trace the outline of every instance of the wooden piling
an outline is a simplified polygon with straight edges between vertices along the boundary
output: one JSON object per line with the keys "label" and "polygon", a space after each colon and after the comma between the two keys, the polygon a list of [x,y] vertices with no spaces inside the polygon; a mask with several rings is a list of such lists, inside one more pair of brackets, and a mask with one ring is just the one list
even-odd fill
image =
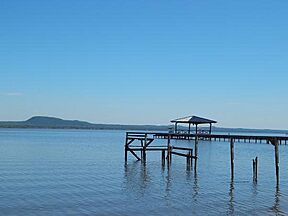
{"label": "wooden piling", "polygon": [[165,150],[162,150],[162,164],[165,164]]}
{"label": "wooden piling", "polygon": [[169,157],[169,162],[171,165],[172,159],[172,152],[173,146],[170,146]]}
{"label": "wooden piling", "polygon": [[198,136],[195,136],[195,142],[194,147],[195,145],[194,149],[195,147],[195,157],[194,170],[196,173],[197,167],[198,153]]}
{"label": "wooden piling", "polygon": [[128,153],[126,145],[125,147],[125,162],[127,162],[128,158]]}
{"label": "wooden piling", "polygon": [[255,179],[257,182],[258,176],[258,157],[256,157],[255,160],[255,167],[256,165],[255,172]]}
{"label": "wooden piling", "polygon": [[276,139],[274,139],[275,156],[275,161],[276,177],[276,182],[278,186],[279,184],[279,155],[278,140]]}
{"label": "wooden piling", "polygon": [[193,155],[193,149],[191,149],[190,152],[191,159],[190,162],[190,166],[193,167],[193,157],[192,159]]}
{"label": "wooden piling", "polygon": [[231,169],[231,180],[234,180],[234,141],[231,137],[230,144],[230,155]]}
{"label": "wooden piling", "polygon": [[187,167],[189,167],[191,163],[190,164],[191,156],[190,158],[190,154],[189,152],[186,158]]}
{"label": "wooden piling", "polygon": [[125,162],[127,162],[128,158],[128,146],[127,142],[128,142],[127,134],[126,132],[125,146]]}
{"label": "wooden piling", "polygon": [[143,140],[140,140],[141,145],[142,149],[140,152],[141,158],[142,161],[143,159],[143,148],[144,150]]}
{"label": "wooden piling", "polygon": [[258,173],[258,157],[256,157],[256,158],[252,160],[253,174],[253,181],[257,181]]}
{"label": "wooden piling", "polygon": [[253,177],[253,181],[255,181],[255,161],[256,160],[252,159],[252,169]]}
{"label": "wooden piling", "polygon": [[169,145],[167,148],[167,154],[166,158],[167,160],[167,164],[170,165],[171,155],[170,151],[171,153],[171,149]]}
{"label": "wooden piling", "polygon": [[146,154],[147,140],[147,136],[149,135],[145,134],[144,144],[143,149],[143,162],[146,162]]}

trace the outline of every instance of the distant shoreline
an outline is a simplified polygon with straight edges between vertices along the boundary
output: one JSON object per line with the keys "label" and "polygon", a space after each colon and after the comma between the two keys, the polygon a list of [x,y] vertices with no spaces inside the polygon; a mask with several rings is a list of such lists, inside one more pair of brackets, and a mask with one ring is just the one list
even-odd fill
{"label": "distant shoreline", "polygon": [[[0,124],[0,129],[43,129],[43,130],[47,129],[58,130],[56,129],[67,130],[85,130],[102,131],[106,130],[121,131],[130,131],[128,130],[135,131],[168,131],[168,127],[167,125],[167,129],[160,129],[162,128],[152,129],[155,127],[153,126],[150,128],[144,125],[143,124],[143,129],[138,127],[142,127],[141,125],[137,125],[135,129],[133,126],[135,125],[120,125],[117,128],[109,127],[111,125],[107,124],[108,127],[102,127],[96,128],[90,127],[92,128],[86,127],[88,128],[82,127],[68,127],[48,126],[42,126],[44,127],[38,126],[1,126]],[[265,133],[270,134],[274,133],[283,135],[288,136],[288,131],[284,130],[263,129],[258,129],[238,128],[222,128],[214,127],[212,131],[218,133],[222,132],[223,133]],[[157,127],[166,127],[164,126],[154,126]],[[183,128],[184,131],[187,128]]]}
{"label": "distant shoreline", "polygon": [[[64,129],[87,130],[124,130],[147,131],[168,131],[173,125],[132,125],[110,124],[95,124],[83,121],[75,120],[64,120],[59,118],[42,116],[36,116],[24,121],[0,121],[0,128],[13,129]],[[273,133],[282,134],[288,136],[288,130],[266,129],[236,128],[212,127],[212,131],[218,133],[220,132],[225,133]],[[187,130],[187,127],[180,126],[179,129],[182,130]],[[204,130],[207,127],[203,127]]]}

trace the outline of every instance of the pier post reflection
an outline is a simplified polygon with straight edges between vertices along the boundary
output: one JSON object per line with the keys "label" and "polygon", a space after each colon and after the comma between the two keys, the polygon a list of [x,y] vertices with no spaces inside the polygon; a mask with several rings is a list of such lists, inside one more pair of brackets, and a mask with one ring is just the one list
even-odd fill
{"label": "pier post reflection", "polygon": [[232,180],[230,181],[229,194],[229,202],[228,215],[234,215],[234,210],[235,212],[234,205],[234,181]]}
{"label": "pier post reflection", "polygon": [[132,163],[125,163],[124,168],[124,177],[126,189],[132,192],[136,192],[135,191],[140,194],[144,195],[145,191],[149,184],[150,178],[149,172],[147,168],[146,163],[142,163],[138,161],[136,161]]}
{"label": "pier post reflection", "polygon": [[192,196],[194,201],[197,201],[197,197],[199,193],[199,187],[197,175],[197,172],[194,172],[194,176],[193,187],[193,196]]}
{"label": "pier post reflection", "polygon": [[275,188],[274,200],[274,204],[271,209],[275,214],[276,215],[284,215],[284,212],[281,211],[280,206],[280,199],[281,195],[279,186],[278,184]]}
{"label": "pier post reflection", "polygon": [[167,163],[167,169],[168,167],[167,172],[167,174],[165,178],[166,185],[165,188],[165,196],[166,200],[168,198],[170,198],[170,193],[172,184],[171,171],[171,165],[170,167],[169,163]]}

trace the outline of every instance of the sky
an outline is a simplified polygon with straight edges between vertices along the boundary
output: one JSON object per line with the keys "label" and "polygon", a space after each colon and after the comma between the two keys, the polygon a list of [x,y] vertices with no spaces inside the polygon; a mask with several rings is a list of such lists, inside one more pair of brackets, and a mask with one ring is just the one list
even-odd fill
{"label": "sky", "polygon": [[243,0],[239,1],[223,0],[112,0],[99,1],[95,0],[51,0],[47,1],[31,0],[1,0],[0,5],[0,120],[24,120],[36,115],[54,116],[66,119],[76,119],[99,123],[142,124],[168,124],[170,120],[189,115],[195,115],[218,120],[218,126],[229,127],[288,129],[288,85],[288,27],[287,0]]}

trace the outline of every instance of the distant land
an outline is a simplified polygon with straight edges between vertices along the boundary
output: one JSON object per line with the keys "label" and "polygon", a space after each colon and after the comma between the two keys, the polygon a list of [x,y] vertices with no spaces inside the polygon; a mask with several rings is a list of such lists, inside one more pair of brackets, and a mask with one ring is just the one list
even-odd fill
{"label": "distant land", "polygon": [[[82,129],[105,130],[133,130],[156,131],[168,131],[173,125],[132,125],[110,124],[95,124],[83,121],[75,120],[66,120],[59,118],[43,116],[35,116],[25,121],[0,121],[0,128],[30,128],[63,129]],[[275,133],[288,134],[288,130],[259,129],[235,128],[212,127],[214,132],[237,133]],[[186,127],[180,126],[180,129],[185,129]]]}

